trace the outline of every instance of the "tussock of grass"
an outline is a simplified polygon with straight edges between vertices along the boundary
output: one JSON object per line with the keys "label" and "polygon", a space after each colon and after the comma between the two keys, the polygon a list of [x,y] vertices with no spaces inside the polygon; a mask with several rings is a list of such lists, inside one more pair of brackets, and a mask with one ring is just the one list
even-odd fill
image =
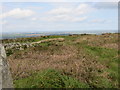
{"label": "tussock of grass", "polygon": [[16,88],[88,88],[89,86],[87,84],[81,83],[77,80],[71,77],[70,77],[63,75],[62,75],[58,72],[54,70],[50,69],[48,70],[46,70],[42,72],[34,74],[33,76],[29,76],[29,77],[18,80],[17,79],[14,83]]}

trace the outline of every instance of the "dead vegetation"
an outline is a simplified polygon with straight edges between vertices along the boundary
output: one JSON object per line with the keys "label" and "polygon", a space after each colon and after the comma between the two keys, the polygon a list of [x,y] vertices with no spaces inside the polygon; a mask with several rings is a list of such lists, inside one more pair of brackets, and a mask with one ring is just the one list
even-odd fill
{"label": "dead vegetation", "polygon": [[100,35],[88,35],[81,37],[76,40],[76,42],[82,42],[80,43],[84,42],[91,46],[97,46],[106,48],[110,48],[113,49],[111,48],[118,50],[118,42],[119,44],[118,40],[119,42],[118,36],[120,35],[116,34],[104,34]]}
{"label": "dead vegetation", "polygon": [[[86,48],[85,50],[84,45],[104,47],[107,48],[118,49],[116,45],[117,41],[117,35],[116,34],[112,34],[110,35],[91,35],[73,36],[75,35],[69,36],[69,39],[68,41],[66,37],[64,42],[56,42],[55,42],[51,44],[40,45],[38,46],[29,48],[23,51],[17,52],[12,55],[8,57],[8,59],[10,66],[13,78],[15,80],[26,77],[32,75],[32,73],[45,70],[48,69],[55,69],[61,71],[63,74],[74,77],[83,82],[88,84],[92,87],[99,87],[96,85],[100,83],[99,79],[95,79],[98,78],[107,78],[107,79],[110,83],[112,79],[108,78],[109,73],[104,70],[107,69],[107,66],[103,64],[98,60],[98,56],[94,57],[90,56],[92,55],[88,53],[86,53]],[[101,87],[106,87],[103,85],[101,85]],[[70,39],[72,37],[74,37],[74,39]],[[110,44],[110,43],[114,43],[115,44]],[[102,80],[101,83],[103,82]],[[57,45],[55,44],[57,43]]]}

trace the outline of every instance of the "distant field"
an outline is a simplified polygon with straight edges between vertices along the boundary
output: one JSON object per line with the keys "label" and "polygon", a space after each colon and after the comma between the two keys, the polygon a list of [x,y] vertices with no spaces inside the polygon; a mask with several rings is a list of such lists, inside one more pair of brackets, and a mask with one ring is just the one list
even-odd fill
{"label": "distant field", "polygon": [[[118,59],[120,50],[118,48],[118,43],[120,42],[118,39],[118,35],[117,33],[111,34],[112,33],[108,33],[99,35],[92,34],[88,34],[68,35],[55,35],[49,36],[21,38],[15,39],[7,39],[3,40],[3,44],[20,42],[18,43],[28,43],[37,42],[42,40],[46,40],[45,42],[39,43],[38,43],[34,46],[29,47],[22,50],[19,50],[15,49],[13,53],[8,53],[8,61],[10,65],[10,69],[12,73],[13,81],[14,79],[14,84],[16,88],[119,88],[118,77],[118,63],[119,63]],[[56,41],[58,40],[51,41],[47,39],[52,39],[57,38],[64,38],[64,40],[62,41]],[[7,51],[10,52],[11,50]]]}
{"label": "distant field", "polygon": [[10,34],[2,34],[2,39],[12,39],[19,38],[28,37],[32,37],[41,36],[43,34],[36,34],[24,33],[12,33]]}
{"label": "distant field", "polygon": [[58,33],[3,33],[1,38],[0,36],[0,39],[10,39],[21,38],[32,37],[36,37],[50,35],[67,35],[71,33],[60,33],[56,32]]}
{"label": "distant field", "polygon": [[64,32],[66,31],[62,32],[18,32],[20,33],[15,32],[11,33],[13,32],[9,33],[11,32],[7,33],[2,32],[4,33],[2,33],[2,37],[0,37],[0,39],[10,39],[21,38],[32,37],[36,37],[50,35],[63,35],[76,34],[82,34],[86,33],[93,34],[99,34],[113,32],[111,33],[116,33],[119,31],[115,30],[111,30],[107,31],[95,30],[97,31],[68,31]]}

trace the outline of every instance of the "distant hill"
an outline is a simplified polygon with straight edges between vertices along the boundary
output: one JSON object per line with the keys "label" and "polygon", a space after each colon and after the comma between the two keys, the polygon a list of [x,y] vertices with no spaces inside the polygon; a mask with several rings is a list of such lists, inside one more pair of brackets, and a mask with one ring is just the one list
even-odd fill
{"label": "distant hill", "polygon": [[63,35],[76,34],[85,34],[83,33],[90,34],[96,34],[109,33],[118,33],[118,31],[116,30],[104,31],[100,30],[102,31],[97,30],[99,31],[91,31],[93,30],[89,31],[76,31],[72,30],[74,31],[68,31],[64,32],[66,31],[62,32],[40,32],[42,33],[38,32],[30,32],[32,33],[28,32],[23,32],[9,33],[3,33],[1,38],[0,36],[0,39],[12,39],[26,37],[35,37],[40,36],[53,35]]}

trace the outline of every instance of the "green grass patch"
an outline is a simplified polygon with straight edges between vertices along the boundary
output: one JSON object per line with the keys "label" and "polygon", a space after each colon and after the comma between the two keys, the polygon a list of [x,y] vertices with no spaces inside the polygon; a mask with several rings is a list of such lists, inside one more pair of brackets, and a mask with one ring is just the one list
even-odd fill
{"label": "green grass patch", "polygon": [[116,59],[114,57],[118,54],[117,50],[111,49],[109,49],[98,47],[85,46],[86,50],[93,55],[98,56],[99,56],[100,60],[107,60],[105,59],[113,60],[114,59],[116,63]]}
{"label": "green grass patch", "polygon": [[[92,56],[90,57],[96,57],[97,55],[97,58],[95,58],[101,62],[101,63],[107,67],[107,68],[104,69],[104,71],[109,73],[108,77],[102,79],[105,79],[106,82],[110,80],[107,80],[107,79],[111,79],[113,81],[111,81],[113,86],[115,87],[119,87],[117,86],[118,84],[118,59],[117,54],[118,56],[118,51],[114,49],[109,49],[98,47],[84,46],[87,53],[88,53]],[[110,85],[109,82],[108,84]],[[103,81],[105,80],[101,80]]]}
{"label": "green grass patch", "polygon": [[94,79],[91,83],[92,86],[96,88],[115,88],[113,85],[113,84],[109,79],[98,76],[97,76],[95,77],[94,78]]}
{"label": "green grass patch", "polygon": [[71,77],[66,76],[61,74],[60,72],[54,70],[48,69],[50,70],[45,70],[45,71],[34,74],[33,75],[26,78],[21,79],[19,80],[15,80],[14,83],[15,87],[18,88],[88,88],[89,86],[87,84],[81,83],[77,80]]}

